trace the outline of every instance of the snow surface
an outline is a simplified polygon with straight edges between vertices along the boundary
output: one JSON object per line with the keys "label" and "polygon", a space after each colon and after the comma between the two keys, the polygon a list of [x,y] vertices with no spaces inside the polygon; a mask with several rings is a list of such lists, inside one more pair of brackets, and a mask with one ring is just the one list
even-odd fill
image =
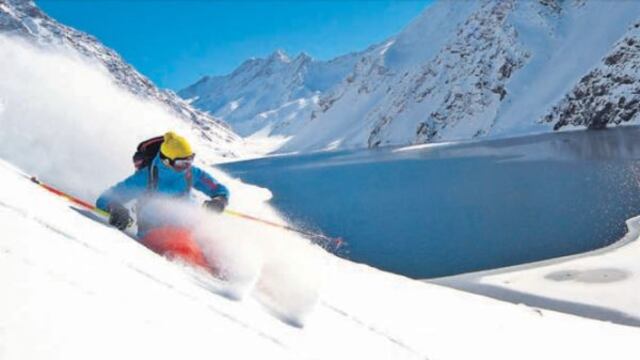
{"label": "snow surface", "polygon": [[[2,162],[0,169],[0,223],[4,234],[0,239],[0,285],[4,291],[0,311],[0,357],[4,359],[60,359],[141,357],[158,359],[227,357],[240,358],[279,358],[467,359],[471,357],[483,359],[600,358],[635,359],[640,330],[501,302],[435,285],[425,284],[345,261],[319,251],[285,253],[276,264],[297,274],[301,258],[306,262],[311,254],[321,256],[324,267],[318,269],[328,280],[316,289],[319,297],[313,311],[304,318],[303,327],[294,326],[272,309],[274,304],[259,299],[275,285],[286,295],[275,302],[285,310],[305,282],[287,281],[287,277],[278,279],[278,273],[264,268],[258,285],[251,295],[242,301],[233,301],[214,291],[188,269],[165,260],[140,246],[128,236],[87,217],[72,209],[67,202],[34,185],[9,164]],[[252,225],[245,224],[223,240],[232,243]],[[253,243],[264,240],[253,231]]]}

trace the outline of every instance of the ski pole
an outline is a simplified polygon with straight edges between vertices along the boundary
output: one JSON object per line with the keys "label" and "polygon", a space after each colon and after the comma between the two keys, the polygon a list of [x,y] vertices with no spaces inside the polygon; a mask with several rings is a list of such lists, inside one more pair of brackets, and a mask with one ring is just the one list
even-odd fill
{"label": "ski pole", "polygon": [[98,208],[91,204],[78,198],[64,192],[46,184],[42,182],[34,176],[30,177],[30,179],[32,182],[51,192],[72,202],[98,214],[104,216],[109,217],[109,212]]}
{"label": "ski pole", "polygon": [[334,238],[326,236],[322,234],[314,233],[302,230],[286,225],[277,223],[267,220],[259,218],[246,214],[237,211],[226,209],[223,213],[230,215],[254,221],[267,225],[298,233],[312,238],[321,239],[326,242],[334,245],[336,249],[343,245],[343,238]]}
{"label": "ski pole", "polygon": [[[277,223],[232,210],[227,209],[223,213],[230,215],[258,222],[267,225],[294,232],[313,238],[322,240],[330,245],[334,245],[336,250],[343,245],[343,239],[329,237],[322,234],[314,233],[302,230],[286,225]],[[29,177],[25,175],[25,177],[29,179],[34,183],[40,186],[50,192],[64,198],[73,203],[81,206],[102,216],[109,217],[110,213],[87,202],[44,183],[34,176]]]}

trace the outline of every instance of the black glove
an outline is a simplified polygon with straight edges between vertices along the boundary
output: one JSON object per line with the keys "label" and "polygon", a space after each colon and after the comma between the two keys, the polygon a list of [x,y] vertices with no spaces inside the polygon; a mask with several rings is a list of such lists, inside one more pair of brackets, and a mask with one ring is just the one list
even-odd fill
{"label": "black glove", "polygon": [[109,224],[112,225],[120,230],[125,230],[129,226],[132,221],[132,219],[127,208],[120,204],[116,203],[112,203],[109,207],[110,214],[109,219]]}
{"label": "black glove", "polygon": [[205,208],[214,212],[218,213],[222,213],[226,207],[228,203],[227,197],[223,196],[216,196],[211,199],[204,202],[203,204]]}

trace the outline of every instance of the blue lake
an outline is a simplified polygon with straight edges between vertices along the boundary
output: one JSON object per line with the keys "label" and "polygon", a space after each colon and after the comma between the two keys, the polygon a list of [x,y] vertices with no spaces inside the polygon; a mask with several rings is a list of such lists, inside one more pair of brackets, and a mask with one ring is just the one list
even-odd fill
{"label": "blue lake", "polygon": [[414,278],[428,278],[519,264],[588,251],[608,245],[620,238],[626,231],[624,221],[640,212],[640,127],[627,127],[595,132],[580,131],[550,134],[511,139],[459,144],[401,151],[397,148],[328,152],[294,156],[282,156],[225,164],[219,167],[247,182],[270,188],[274,195],[272,202],[282,213],[300,226],[344,238],[348,244],[340,256]]}

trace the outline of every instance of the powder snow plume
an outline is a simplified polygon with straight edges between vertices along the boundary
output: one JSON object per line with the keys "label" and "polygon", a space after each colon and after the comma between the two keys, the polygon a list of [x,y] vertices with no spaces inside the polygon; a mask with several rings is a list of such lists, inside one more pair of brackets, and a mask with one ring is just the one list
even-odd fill
{"label": "powder snow plume", "polygon": [[167,198],[157,198],[147,202],[145,206],[152,207],[154,215],[165,224],[175,227],[191,229],[194,238],[200,246],[207,260],[226,281],[224,288],[217,290],[222,293],[232,293],[234,297],[243,297],[243,292],[253,290],[254,295],[269,311],[282,320],[294,326],[303,326],[307,317],[312,313],[319,301],[321,292],[329,271],[326,253],[295,233],[237,217],[215,214],[200,207],[190,200],[179,200]]}
{"label": "powder snow plume", "polygon": [[55,47],[39,48],[16,38],[0,36],[0,124],[0,143],[0,157],[49,182],[90,200],[94,199],[104,188],[132,172],[131,155],[140,141],[165,132],[171,128],[188,136],[191,130],[188,125],[176,118],[159,104],[136,97],[116,85],[104,67],[68,49]]}

